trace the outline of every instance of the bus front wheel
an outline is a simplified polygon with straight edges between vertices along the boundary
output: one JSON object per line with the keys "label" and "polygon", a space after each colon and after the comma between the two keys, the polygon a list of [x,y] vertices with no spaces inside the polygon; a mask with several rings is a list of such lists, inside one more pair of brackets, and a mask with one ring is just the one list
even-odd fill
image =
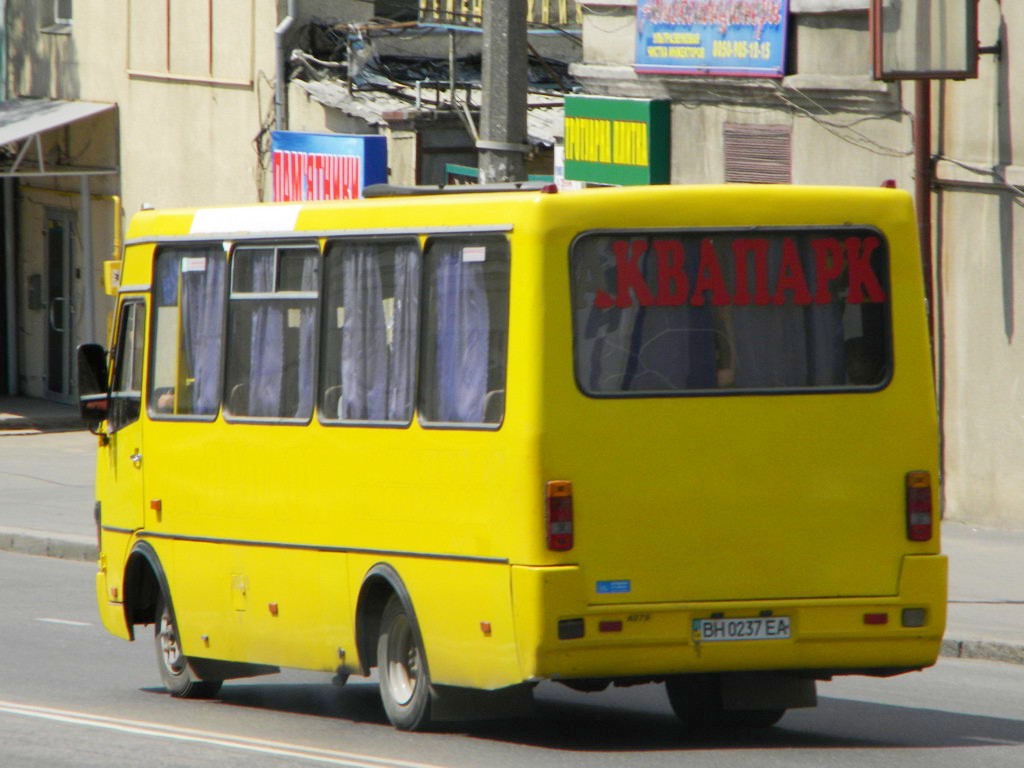
{"label": "bus front wheel", "polygon": [[425,726],[430,720],[430,682],[425,663],[425,655],[410,618],[398,597],[392,594],[385,607],[382,616],[377,651],[379,685],[383,704],[388,717],[394,726],[401,730],[417,730]]}
{"label": "bus front wheel", "polygon": [[220,691],[222,680],[200,680],[192,669],[188,659],[183,653],[172,606],[168,598],[161,594],[156,607],[156,620],[154,626],[154,635],[157,660],[164,686],[173,697],[194,699],[214,697]]}

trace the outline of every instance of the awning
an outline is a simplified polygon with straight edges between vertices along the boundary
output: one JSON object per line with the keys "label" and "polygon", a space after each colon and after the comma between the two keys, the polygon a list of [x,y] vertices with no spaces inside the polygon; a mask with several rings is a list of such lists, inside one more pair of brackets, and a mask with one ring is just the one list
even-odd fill
{"label": "awning", "polygon": [[[118,173],[116,168],[77,167],[64,165],[52,165],[47,167],[42,149],[41,136],[49,131],[113,110],[115,105],[107,103],[38,99],[17,99],[0,103],[0,146],[13,145],[13,160],[6,162],[0,161],[0,177],[48,176],[69,175],[98,175]],[[35,158],[25,161],[31,147],[35,147]]]}

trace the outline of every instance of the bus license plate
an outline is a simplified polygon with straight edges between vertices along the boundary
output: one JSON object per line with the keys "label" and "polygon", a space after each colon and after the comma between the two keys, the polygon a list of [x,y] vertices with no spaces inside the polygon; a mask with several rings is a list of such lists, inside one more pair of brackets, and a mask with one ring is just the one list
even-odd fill
{"label": "bus license plate", "polygon": [[773,617],[741,618],[713,618],[693,620],[694,639],[700,642],[748,641],[761,640],[778,640],[790,638],[790,618],[783,616]]}

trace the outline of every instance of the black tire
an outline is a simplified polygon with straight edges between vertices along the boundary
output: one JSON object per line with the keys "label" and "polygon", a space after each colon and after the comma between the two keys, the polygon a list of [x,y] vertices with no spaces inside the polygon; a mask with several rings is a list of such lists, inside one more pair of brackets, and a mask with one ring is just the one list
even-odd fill
{"label": "black tire", "polygon": [[759,710],[727,710],[722,706],[721,679],[714,675],[693,675],[666,679],[666,689],[672,709],[688,731],[695,733],[717,731],[734,728],[768,728],[774,726],[786,713],[786,708]]}
{"label": "black tire", "polygon": [[216,696],[222,685],[222,680],[200,680],[182,651],[173,609],[169,600],[162,592],[155,608],[154,636],[157,661],[163,683],[169,693],[175,698],[198,699],[211,698]]}
{"label": "black tire", "polygon": [[412,731],[424,729],[430,722],[431,685],[425,661],[426,657],[415,625],[397,596],[392,595],[385,606],[381,620],[377,649],[378,672],[380,692],[385,711],[391,723],[400,730]]}
{"label": "black tire", "polygon": [[777,724],[786,713],[786,708],[758,710],[736,710],[723,712],[723,726],[756,729],[763,729],[772,727]]}

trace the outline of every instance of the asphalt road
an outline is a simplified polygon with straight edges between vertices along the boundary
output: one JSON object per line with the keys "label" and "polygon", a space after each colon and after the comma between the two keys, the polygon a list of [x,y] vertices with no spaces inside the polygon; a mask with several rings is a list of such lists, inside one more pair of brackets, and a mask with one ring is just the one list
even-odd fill
{"label": "asphalt road", "polygon": [[552,684],[539,687],[537,713],[530,718],[455,727],[439,733],[405,734],[388,726],[373,683],[357,682],[336,690],[323,675],[296,672],[226,685],[219,701],[197,702],[173,700],[161,691],[149,634],[130,644],[107,635],[98,622],[93,605],[93,565],[0,552],[0,765],[11,767],[228,766],[251,768],[311,765],[402,767],[538,766],[770,766],[1024,766],[1024,666],[945,659],[934,669],[889,680],[848,678],[820,686],[818,709],[790,712],[775,729],[702,739],[685,738],[679,731],[661,686],[643,686],[588,695],[576,693]]}

